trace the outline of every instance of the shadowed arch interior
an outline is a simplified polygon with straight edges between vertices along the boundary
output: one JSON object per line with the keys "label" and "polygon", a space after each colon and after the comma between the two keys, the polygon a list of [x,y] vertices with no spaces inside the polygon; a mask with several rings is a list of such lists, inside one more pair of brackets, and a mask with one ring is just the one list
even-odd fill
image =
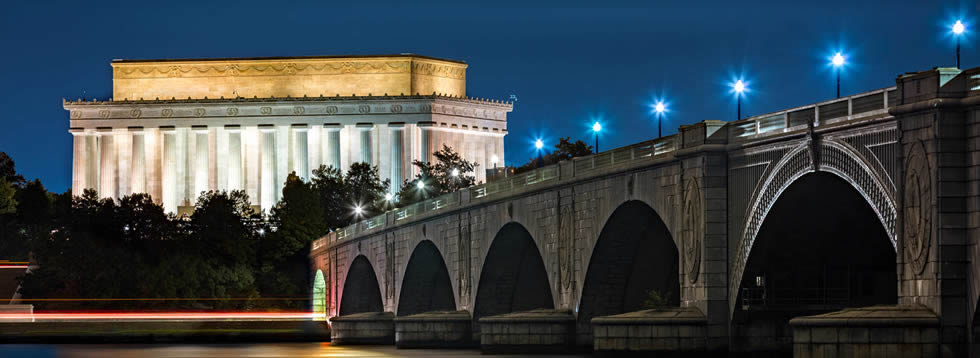
{"label": "shadowed arch interior", "polygon": [[651,292],[655,292],[670,306],[678,306],[680,301],[679,266],[678,250],[666,226],[657,213],[645,203],[638,201],[629,201],[619,206],[611,215],[603,227],[592,253],[583,287],[578,316],[578,334],[580,343],[592,344],[590,319],[599,316],[610,315],[652,308],[645,305]]}
{"label": "shadowed arch interior", "polygon": [[[483,317],[542,308],[553,309],[554,304],[545,266],[541,256],[529,232],[518,223],[507,223],[495,236],[485,259],[480,277],[473,315],[474,322],[478,322],[479,318]],[[474,324],[474,334],[479,332],[478,324]]]}
{"label": "shadowed arch interior", "polygon": [[346,276],[340,308],[340,315],[346,315],[367,312],[379,312],[383,311],[383,303],[377,278],[373,268],[365,256],[359,255],[354,259]]}
{"label": "shadowed arch interior", "polygon": [[733,320],[735,339],[744,348],[759,350],[792,350],[792,336],[787,323],[793,317],[823,313],[845,308],[897,303],[896,253],[881,222],[867,201],[850,183],[832,173],[818,172],[804,175],[791,184],[777,199],[762,224],[749,256],[740,285]]}
{"label": "shadowed arch interior", "polygon": [[452,311],[456,309],[455,300],[448,271],[442,256],[435,245],[430,240],[424,240],[416,246],[409,260],[401,287],[397,315],[403,316],[432,311]]}

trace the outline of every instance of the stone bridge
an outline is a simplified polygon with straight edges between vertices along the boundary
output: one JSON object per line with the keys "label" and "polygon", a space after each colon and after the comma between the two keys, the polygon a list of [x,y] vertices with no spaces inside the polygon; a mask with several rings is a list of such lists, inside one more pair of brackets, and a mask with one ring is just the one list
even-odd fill
{"label": "stone bridge", "polygon": [[741,352],[794,350],[797,356],[899,351],[928,356],[967,354],[973,348],[980,286],[980,120],[980,70],[942,68],[898,76],[896,86],[732,122],[706,121],[679,128],[679,134],[564,162],[400,208],[334,232],[314,243],[311,255],[316,276],[313,309],[329,319],[336,343],[393,342],[401,346],[480,343],[485,350],[574,349],[581,346],[599,351],[642,350],[723,350]]}

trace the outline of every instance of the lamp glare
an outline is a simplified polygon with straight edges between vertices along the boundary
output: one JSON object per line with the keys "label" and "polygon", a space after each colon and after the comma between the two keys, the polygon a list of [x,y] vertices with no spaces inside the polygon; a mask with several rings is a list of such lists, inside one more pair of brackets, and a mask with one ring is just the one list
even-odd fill
{"label": "lamp glare", "polygon": [[965,25],[959,20],[958,19],[954,25],[953,25],[952,29],[954,34],[957,35],[961,35],[965,30]]}

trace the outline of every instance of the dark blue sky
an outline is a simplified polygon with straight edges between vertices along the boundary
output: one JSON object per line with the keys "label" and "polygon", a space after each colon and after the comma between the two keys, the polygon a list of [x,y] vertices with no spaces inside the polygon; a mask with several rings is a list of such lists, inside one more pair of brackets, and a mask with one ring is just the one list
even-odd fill
{"label": "dark blue sky", "polygon": [[[959,16],[965,19],[971,31],[980,11],[977,1],[845,1],[795,2],[709,1],[659,2],[566,1],[528,6],[526,2],[452,2],[442,3],[366,1],[327,2],[255,1],[212,2],[171,0],[143,5],[133,1],[6,1],[0,14],[0,107],[0,151],[9,152],[25,177],[41,179],[51,191],[63,191],[71,185],[71,144],[67,114],[61,107],[61,98],[111,96],[111,59],[285,56],[414,53],[469,62],[467,92],[470,96],[503,99],[514,93],[519,99],[509,119],[506,153],[508,163],[520,163],[531,157],[532,138],[541,134],[550,145],[560,135],[592,141],[589,118],[600,117],[607,130],[599,140],[603,150],[656,137],[656,124],[647,109],[653,98],[664,95],[671,110],[664,124],[664,135],[676,132],[676,126],[709,119],[734,120],[735,104],[726,84],[736,74],[743,73],[753,91],[743,103],[744,117],[832,98],[834,76],[826,64],[833,51],[842,47],[850,62],[843,76],[842,95],[889,86],[900,73],[954,65],[954,46],[947,26]],[[964,40],[963,68],[979,65],[974,35]]]}

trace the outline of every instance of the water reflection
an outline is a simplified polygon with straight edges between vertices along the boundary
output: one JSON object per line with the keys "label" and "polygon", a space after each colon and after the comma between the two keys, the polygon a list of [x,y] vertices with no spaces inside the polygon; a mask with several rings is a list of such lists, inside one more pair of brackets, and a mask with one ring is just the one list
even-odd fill
{"label": "water reflection", "polygon": [[[147,345],[135,344],[99,345],[0,345],[0,357],[23,357],[40,358],[55,357],[88,358],[117,357],[121,358],[140,357],[180,358],[187,357],[344,357],[352,358],[395,357],[472,357],[481,356],[479,350],[399,350],[390,346],[332,346],[328,343],[282,343],[280,344],[220,344],[180,345]],[[582,355],[542,355],[535,358],[560,357],[585,357]],[[481,357],[493,357],[488,354]]]}

